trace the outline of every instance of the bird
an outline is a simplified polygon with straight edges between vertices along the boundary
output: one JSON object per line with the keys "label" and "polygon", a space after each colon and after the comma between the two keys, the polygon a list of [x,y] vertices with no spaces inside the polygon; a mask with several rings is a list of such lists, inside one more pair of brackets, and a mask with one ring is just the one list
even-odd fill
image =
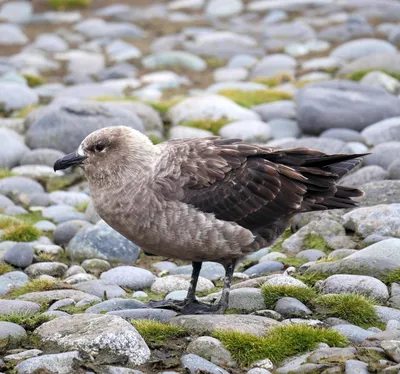
{"label": "bird", "polygon": [[[84,139],[77,150],[57,160],[54,165],[54,171],[76,166],[82,168],[88,181],[90,194],[96,211],[107,224],[128,239],[141,247],[145,253],[175,259],[185,260],[192,263],[192,272],[190,284],[185,300],[149,302],[150,307],[172,308],[183,314],[223,314],[228,307],[231,281],[236,264],[247,255],[271,244],[290,226],[290,219],[298,213],[314,211],[354,207],[358,203],[351,198],[362,197],[364,192],[357,188],[341,186],[339,180],[358,165],[366,154],[328,154],[304,147],[285,149],[253,144],[235,138],[227,139],[216,136],[201,138],[173,139],[154,145],[145,134],[126,126],[113,126],[94,131]],[[196,297],[196,288],[203,261],[213,261],[222,264],[225,269],[224,284],[219,301],[214,304],[201,303]]]}

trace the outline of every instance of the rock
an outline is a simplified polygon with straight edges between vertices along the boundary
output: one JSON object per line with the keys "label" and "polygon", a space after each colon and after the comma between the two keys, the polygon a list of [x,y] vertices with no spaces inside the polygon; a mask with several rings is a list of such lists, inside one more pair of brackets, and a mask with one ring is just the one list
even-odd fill
{"label": "rock", "polygon": [[59,36],[55,34],[49,33],[45,33],[38,36],[35,41],[34,46],[39,49],[48,52],[56,53],[54,52],[63,52],[67,50],[68,50],[68,44]]}
{"label": "rock", "polygon": [[84,214],[76,211],[73,207],[66,205],[53,205],[43,209],[41,213],[44,218],[48,218],[57,223],[65,222],[71,220],[76,220],[84,218]]}
{"label": "rock", "polygon": [[259,368],[254,368],[247,371],[247,374],[271,374],[271,372],[265,369]]}
{"label": "rock", "polygon": [[172,121],[176,125],[185,122],[200,120],[213,120],[215,121],[223,119],[232,121],[239,120],[259,120],[259,116],[251,110],[243,108],[232,101],[222,96],[214,95],[206,95],[208,96],[191,97],[183,100],[171,108],[168,114]]}
{"label": "rock", "polygon": [[291,119],[296,118],[296,109],[293,101],[289,100],[280,100],[275,102],[267,103],[255,106],[252,108],[255,112],[259,114],[264,122],[267,122],[274,119]]}
{"label": "rock", "polygon": [[380,345],[384,349],[386,354],[390,357],[396,362],[399,363],[400,361],[400,341],[392,340],[385,340],[387,341],[382,341]]}
{"label": "rock", "polygon": [[215,70],[214,71],[213,76],[214,74],[214,79],[216,82],[235,81],[241,81],[246,79],[248,75],[248,72],[246,68],[240,67],[233,68],[229,67],[223,67]]}
{"label": "rock", "polygon": [[230,352],[225,348],[219,340],[212,337],[207,336],[203,336],[197,338],[190,343],[189,344],[186,351],[189,353],[197,355],[217,365],[232,367],[235,367],[237,364],[233,359]]}
{"label": "rock", "polygon": [[54,373],[54,369],[56,369],[58,374],[69,374],[75,371],[75,369],[79,369],[79,364],[77,368],[77,362],[81,361],[80,355],[78,351],[72,351],[68,352],[55,354],[48,354],[36,357],[30,358],[18,364],[15,369],[18,374],[33,374],[39,372]]}
{"label": "rock", "polygon": [[232,1],[228,4],[223,0],[211,0],[207,5],[205,10],[207,15],[210,17],[230,17],[235,16],[241,13],[244,7],[244,6],[241,0],[236,0]]}
{"label": "rock", "polygon": [[26,44],[29,40],[27,37],[21,30],[18,26],[10,23],[4,23],[0,24],[0,45],[21,45]]}
{"label": "rock", "polygon": [[19,163],[21,159],[29,150],[24,143],[24,142],[19,139],[18,135],[11,130],[5,129],[0,128],[0,143],[1,147],[0,158],[0,168],[4,168],[9,169],[15,166]]}
{"label": "rock", "polygon": [[143,339],[132,325],[121,318],[116,316],[85,313],[59,318],[45,323],[35,330],[35,334],[40,340],[40,345],[50,352],[56,350],[63,349],[67,349],[72,346],[88,354],[95,354],[97,362],[105,364],[108,363],[114,363],[118,359],[127,360],[128,366],[144,364],[150,357],[150,351]]}
{"label": "rock", "polygon": [[[225,276],[225,271],[224,267],[220,264],[215,262],[210,262],[206,261],[202,263],[202,267],[200,272],[200,276],[204,278],[208,279],[212,281],[220,279]],[[186,265],[182,266],[175,267],[169,271],[171,275],[177,275],[182,274],[191,275],[193,269],[192,265]]]}
{"label": "rock", "polygon": [[[38,104],[38,96],[36,92],[30,88],[22,84],[10,82],[0,82],[0,104],[4,111],[9,111],[19,109]],[[1,36],[1,29],[0,34]]]}
{"label": "rock", "polygon": [[[152,264],[152,267],[161,272],[164,271],[168,271],[168,272],[176,268],[178,266],[174,263],[169,261],[162,261]],[[205,276],[203,275],[202,275],[203,277]]]}
{"label": "rock", "polygon": [[169,321],[178,314],[174,311],[166,309],[139,308],[141,309],[132,309],[113,311],[106,313],[108,314],[115,315],[123,318],[128,320],[132,320],[145,319],[159,321],[165,323],[169,322]]}
{"label": "rock", "polygon": [[69,153],[77,149],[81,141],[90,133],[96,130],[104,127],[124,125],[129,124],[129,126],[139,131],[143,131],[143,124],[137,115],[126,109],[105,104],[90,102],[72,102],[59,105],[53,105],[46,109],[44,114],[30,127],[27,133],[27,144],[32,148],[53,148],[64,152]]}
{"label": "rock", "polygon": [[76,284],[74,287],[89,294],[97,296],[101,298],[115,298],[125,296],[126,292],[122,288],[115,284],[110,283],[102,280],[93,280],[89,281]]}
{"label": "rock", "polygon": [[25,1],[14,1],[12,2],[6,3],[1,7],[0,14],[0,19],[8,21],[12,23],[23,23],[29,20],[32,14],[32,6],[29,2]]}
{"label": "rock", "polygon": [[[48,166],[38,165],[25,165],[23,166],[19,166],[15,167],[11,170],[13,174],[22,176],[27,177],[38,180],[45,178],[51,178],[56,176],[54,172],[54,169]],[[61,176],[64,175],[64,172],[58,170],[57,174]]]}
{"label": "rock", "polygon": [[366,166],[361,168],[347,176],[346,176],[341,180],[341,184],[346,186],[353,187],[358,187],[367,183],[375,181],[379,181],[389,179],[389,174],[386,170],[379,166],[375,165]]}
{"label": "rock", "polygon": [[389,75],[383,72],[379,71],[371,71],[364,76],[360,81],[361,84],[383,89],[392,94],[400,94],[400,82],[396,79]]}
{"label": "rock", "polygon": [[67,250],[67,254],[73,258],[79,259],[92,258],[96,257],[101,259],[118,261],[129,264],[136,260],[139,256],[140,251],[139,247],[127,239],[103,222],[100,222],[93,227],[84,228],[77,233],[69,243]]}
{"label": "rock", "polygon": [[[182,274],[180,275],[170,275],[156,279],[151,287],[151,291],[157,293],[167,293],[176,290],[188,290],[190,283],[190,276]],[[196,290],[200,292],[209,291],[213,289],[214,285],[211,281],[200,276],[198,282]]]}
{"label": "rock", "polygon": [[18,243],[7,250],[3,257],[3,261],[17,267],[21,268],[25,268],[32,264],[34,251],[33,253],[32,246],[26,243]]}
{"label": "rock", "polygon": [[140,58],[142,55],[141,51],[136,47],[132,45],[121,40],[114,40],[114,41],[106,45],[106,52],[110,60],[114,62],[122,62],[127,61],[133,59]]}
{"label": "rock", "polygon": [[179,67],[191,70],[198,71],[204,71],[207,66],[206,62],[201,58],[191,53],[183,51],[163,51],[147,56],[141,60],[145,68],[149,69],[153,69],[169,67]]}
{"label": "rock", "polygon": [[279,139],[269,143],[269,145],[278,147],[282,148],[286,148],[307,147],[327,153],[352,153],[352,151],[348,144],[344,142],[337,139],[326,138],[308,137],[304,137],[299,139]]}
{"label": "rock", "polygon": [[322,258],[326,257],[326,253],[320,250],[312,249],[307,249],[309,250],[304,250],[296,254],[296,258],[299,258],[304,259],[310,261],[316,261]]}
{"label": "rock", "polygon": [[[42,221],[38,221],[34,226],[37,230],[44,232],[49,232],[53,233],[55,230],[57,226],[53,223],[47,220],[40,220]],[[61,249],[60,250],[59,253],[63,252],[62,248],[58,246],[54,246]]]}
{"label": "rock", "polygon": [[338,128],[350,128],[354,130],[360,131],[372,124],[384,119],[400,115],[400,108],[395,106],[399,103],[397,98],[379,89],[358,84],[353,82],[343,81],[331,81],[327,82],[309,85],[300,89],[296,96],[297,108],[297,119],[300,127],[304,132],[312,134],[318,134],[333,127]]}
{"label": "rock", "polygon": [[260,336],[266,335],[270,329],[279,325],[279,323],[273,319],[265,317],[250,315],[182,315],[174,318],[169,322],[176,326],[184,328],[196,334],[210,334],[217,330],[221,330],[236,331],[244,333],[248,333],[253,335]]}
{"label": "rock", "polygon": [[323,361],[325,363],[334,363],[343,362],[343,360],[350,360],[355,358],[356,353],[356,349],[352,347],[346,348],[326,348],[318,349],[312,352],[307,361],[311,363],[319,363]]}
{"label": "rock", "polygon": [[36,303],[27,301],[13,300],[9,300],[4,299],[0,300],[0,315],[5,315],[21,313],[36,313],[40,311],[40,305]]}
{"label": "rock", "polygon": [[19,300],[44,303],[48,302],[48,303],[63,299],[70,298],[76,301],[76,302],[90,297],[89,294],[78,290],[64,289],[59,290],[47,291],[33,292],[25,294],[17,298]]}
{"label": "rock", "polygon": [[[281,42],[284,44],[291,43],[296,41],[300,42],[315,39],[315,32],[310,26],[303,22],[294,20],[296,21],[290,22],[284,22],[274,25],[269,25],[264,28],[263,32],[266,40],[272,40]],[[247,8],[252,11],[258,5],[262,6],[260,1],[259,4],[253,3],[251,7]],[[283,9],[280,3],[278,9]]]}
{"label": "rock", "polygon": [[50,200],[52,204],[67,205],[75,207],[81,204],[86,204],[90,201],[90,197],[85,193],[81,192],[63,191],[54,191],[49,194]]}
{"label": "rock", "polygon": [[370,235],[378,235],[385,236],[400,237],[399,219],[400,211],[400,204],[384,204],[380,205],[377,205],[373,207],[365,207],[356,209],[344,215],[344,227],[356,232],[364,238]]}
{"label": "rock", "polygon": [[98,279],[96,277],[90,274],[85,274],[75,274],[65,278],[64,281],[66,283],[71,285],[75,284],[89,281]]}
{"label": "rock", "polygon": [[110,263],[104,260],[98,259],[89,259],[82,262],[82,268],[90,273],[98,275],[99,274],[110,269],[111,267]]}
{"label": "rock", "polygon": [[312,314],[311,310],[298,300],[294,298],[290,297],[283,297],[277,301],[275,307],[275,311],[286,317],[301,317]]}
{"label": "rock", "polygon": [[368,144],[375,145],[392,141],[400,141],[400,117],[392,117],[394,118],[385,119],[376,123],[372,124],[364,129],[362,132],[362,136],[367,140]]}
{"label": "rock", "polygon": [[213,133],[209,131],[185,126],[174,126],[170,128],[168,138],[171,139],[195,138],[209,137],[214,135],[213,134]]}
{"label": "rock", "polygon": [[13,271],[5,273],[4,275],[0,275],[0,295],[6,294],[11,289],[17,287],[19,287],[27,283],[29,278],[26,274],[20,271]]}
{"label": "rock", "polygon": [[65,299],[59,300],[55,302],[49,307],[48,311],[54,311],[66,306],[75,305],[75,301],[73,299],[67,298]]}
{"label": "rock", "polygon": [[44,274],[60,278],[64,276],[68,268],[68,266],[63,263],[57,262],[39,262],[41,263],[36,263],[29,266],[24,270],[32,279]]}
{"label": "rock", "polygon": [[331,57],[339,58],[345,60],[354,60],[358,58],[379,53],[392,53],[396,52],[396,47],[386,41],[378,39],[367,38],[365,39],[359,39],[355,40],[342,44],[336,48],[331,52]]}
{"label": "rock", "polygon": [[307,288],[308,286],[303,282],[295,278],[285,275],[277,274],[279,275],[273,275],[266,277],[266,279],[264,283],[263,281],[263,285],[267,286],[269,285],[273,286],[278,285],[285,285],[299,287]]}
{"label": "rock", "polygon": [[[296,121],[294,121],[287,119],[282,119],[276,118],[278,119],[273,119],[269,121],[270,133],[274,139],[293,138],[300,136],[301,132],[298,125]],[[258,111],[263,117],[263,112]],[[257,111],[257,107],[252,108]]]}
{"label": "rock", "polygon": [[386,285],[378,279],[368,276],[345,274],[337,274],[329,277],[318,286],[323,294],[332,294],[351,293],[360,294],[371,297],[380,302],[386,302],[389,297],[389,293]]}
{"label": "rock", "polygon": [[357,326],[349,324],[340,324],[332,327],[332,329],[338,332],[344,336],[352,343],[357,344],[361,344],[364,340],[370,336],[376,335],[373,331],[369,331]]}
{"label": "rock", "polygon": [[130,266],[120,266],[102,273],[100,278],[105,281],[118,285],[122,287],[134,290],[138,290],[143,289],[150,288],[154,281],[155,277],[150,271],[136,267]]}
{"label": "rock", "polygon": [[386,323],[390,320],[395,320],[400,321],[400,311],[397,309],[388,307],[380,306],[375,306],[374,309],[379,321],[385,323]]}
{"label": "rock", "polygon": [[8,322],[0,322],[0,351],[7,350],[20,347],[23,342],[27,337],[27,334],[24,328],[14,323]]}
{"label": "rock", "polygon": [[384,169],[388,169],[393,161],[400,156],[400,141],[389,141],[391,142],[382,143],[377,145],[371,149],[371,154],[365,157],[364,161],[366,165],[378,165],[384,168]]}
{"label": "rock", "polygon": [[6,215],[10,216],[22,214],[26,214],[28,213],[24,208],[17,206],[13,205],[15,206],[8,207],[5,209],[3,213]]}
{"label": "rock", "polygon": [[100,314],[106,312],[137,309],[146,307],[144,303],[136,300],[125,299],[119,298],[115,298],[113,299],[104,301],[90,307],[86,309],[85,313],[95,313]]}
{"label": "rock", "polygon": [[279,263],[279,259],[283,259],[288,257],[284,254],[279,252],[271,252],[262,257],[259,261],[259,262],[272,261],[278,261]]}
{"label": "rock", "polygon": [[14,206],[14,202],[6,196],[0,195],[0,210],[2,211],[10,207]]}
{"label": "rock", "polygon": [[6,356],[4,356],[4,361],[13,365],[15,365],[24,360],[41,355],[43,353],[41,350],[35,349],[31,349],[18,353],[10,354]]}
{"label": "rock", "polygon": [[388,170],[389,176],[390,179],[394,179],[399,180],[400,178],[400,162],[397,158],[397,160],[394,160],[390,165]]}
{"label": "rock", "polygon": [[281,262],[275,261],[265,261],[258,264],[252,266],[244,271],[243,273],[250,276],[258,276],[263,274],[267,274],[271,272],[282,270],[284,266]]}
{"label": "rock", "polygon": [[221,128],[219,134],[224,138],[239,138],[245,141],[250,142],[265,142],[271,139],[270,129],[269,125],[263,122],[259,121],[239,121],[228,124]]}
{"label": "rock", "polygon": [[56,244],[63,245],[67,245],[80,229],[85,228],[92,225],[86,221],[82,220],[71,220],[66,222],[59,224],[56,228],[54,232],[54,240]]}
{"label": "rock", "polygon": [[144,31],[137,26],[127,22],[107,22],[102,19],[96,18],[88,18],[74,26],[74,29],[79,32],[90,38],[99,38],[103,37],[118,38],[138,38],[144,36]]}
{"label": "rock", "polygon": [[365,194],[363,198],[361,198],[361,206],[372,206],[380,204],[387,204],[398,203],[400,200],[400,181],[393,181],[386,180],[382,181],[377,181],[364,184],[362,188]]}
{"label": "rock", "polygon": [[332,128],[327,130],[326,130],[319,136],[322,137],[333,138],[341,140],[347,142],[358,142],[362,143],[366,142],[362,135],[358,132],[354,130],[341,128]]}
{"label": "rock", "polygon": [[284,73],[294,74],[295,70],[297,64],[294,58],[284,54],[274,54],[265,57],[256,64],[252,71],[250,75],[251,78],[262,77],[273,77],[278,75]]}
{"label": "rock", "polygon": [[193,354],[187,354],[181,357],[181,362],[186,372],[187,371],[192,374],[200,372],[212,374],[230,374],[227,371],[205,359],[197,355]]}
{"label": "rock", "polygon": [[357,360],[347,360],[345,366],[345,373],[348,374],[368,374],[369,372],[368,367],[369,369],[369,365],[365,362]]}
{"label": "rock", "polygon": [[7,195],[14,195],[23,193],[27,194],[38,193],[43,193],[44,189],[41,184],[28,178],[14,176],[16,177],[7,177],[0,180],[0,193]]}
{"label": "rock", "polygon": [[241,310],[244,311],[251,312],[264,309],[265,307],[264,298],[262,294],[260,289],[256,288],[243,288],[231,290],[229,302],[229,309]]}

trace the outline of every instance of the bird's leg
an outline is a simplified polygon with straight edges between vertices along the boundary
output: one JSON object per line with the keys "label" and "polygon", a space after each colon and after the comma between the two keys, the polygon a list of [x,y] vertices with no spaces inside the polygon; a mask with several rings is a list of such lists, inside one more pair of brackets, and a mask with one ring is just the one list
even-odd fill
{"label": "bird's leg", "polygon": [[230,289],[233,275],[236,263],[236,260],[233,260],[231,263],[224,265],[225,269],[224,286],[223,288],[221,297],[219,301],[215,306],[215,312],[218,313],[222,314],[228,309]]}
{"label": "bird's leg", "polygon": [[185,301],[187,302],[191,302],[196,300],[196,298],[195,293],[202,265],[202,262],[193,262],[192,265],[193,268],[191,278],[190,284]]}

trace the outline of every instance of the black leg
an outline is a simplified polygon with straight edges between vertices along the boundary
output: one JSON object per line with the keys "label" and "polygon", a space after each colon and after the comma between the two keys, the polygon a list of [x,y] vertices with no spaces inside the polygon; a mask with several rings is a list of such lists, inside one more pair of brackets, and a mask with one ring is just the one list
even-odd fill
{"label": "black leg", "polygon": [[228,309],[230,289],[233,275],[236,263],[236,260],[233,260],[231,263],[224,265],[226,273],[225,272],[224,282],[224,286],[223,288],[221,297],[216,307],[217,312],[222,314]]}
{"label": "black leg", "polygon": [[187,295],[185,299],[185,301],[189,302],[191,301],[195,301],[196,299],[195,293],[198,280],[202,265],[202,262],[193,262],[192,265],[193,268],[191,277],[190,286],[188,290]]}

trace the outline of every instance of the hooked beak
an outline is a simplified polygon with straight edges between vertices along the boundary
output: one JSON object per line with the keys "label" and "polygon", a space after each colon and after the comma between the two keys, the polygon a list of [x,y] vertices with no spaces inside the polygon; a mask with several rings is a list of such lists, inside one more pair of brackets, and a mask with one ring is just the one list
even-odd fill
{"label": "hooked beak", "polygon": [[66,169],[73,166],[82,165],[83,161],[88,157],[86,156],[79,155],[77,151],[75,151],[57,160],[54,165],[54,171]]}

